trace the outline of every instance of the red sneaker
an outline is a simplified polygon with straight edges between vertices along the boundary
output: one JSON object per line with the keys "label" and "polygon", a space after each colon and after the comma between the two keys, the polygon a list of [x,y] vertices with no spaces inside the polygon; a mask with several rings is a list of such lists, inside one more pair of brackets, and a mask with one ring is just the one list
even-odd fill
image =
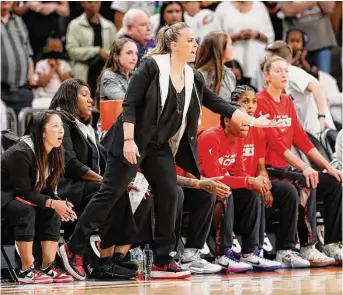
{"label": "red sneaker", "polygon": [[86,275],[84,267],[83,259],[80,255],[72,253],[69,249],[69,247],[67,243],[66,243],[60,247],[59,250],[62,261],[66,271],[76,279],[79,280],[84,280],[86,279]]}
{"label": "red sneaker", "polygon": [[160,279],[182,279],[189,278],[191,274],[190,271],[186,270],[182,270],[180,266],[174,261],[172,261],[167,265],[161,266],[153,265],[152,268],[151,274],[151,278]]}
{"label": "red sneaker", "polygon": [[70,275],[68,275],[64,273],[58,268],[56,267],[54,263],[51,264],[51,265],[44,269],[41,269],[40,271],[45,274],[53,278],[53,282],[56,283],[69,283],[74,281],[74,278]]}
{"label": "red sneaker", "polygon": [[53,279],[49,276],[35,269],[33,265],[32,267],[24,271],[20,270],[17,276],[18,278],[19,283],[24,284],[46,284],[53,283]]}

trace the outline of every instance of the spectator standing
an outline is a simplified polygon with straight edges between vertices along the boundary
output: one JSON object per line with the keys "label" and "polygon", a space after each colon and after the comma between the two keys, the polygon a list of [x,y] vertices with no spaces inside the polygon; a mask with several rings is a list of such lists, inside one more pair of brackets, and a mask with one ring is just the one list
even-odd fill
{"label": "spectator standing", "polygon": [[285,16],[283,24],[284,26],[284,32],[294,27],[298,28],[304,31],[308,36],[309,41],[306,47],[311,56],[318,66],[319,70],[321,70],[330,73],[331,67],[331,48],[338,45],[337,44],[330,20],[330,16],[336,6],[335,1],[301,1],[299,2],[285,2],[282,7],[282,11]]}
{"label": "spectator standing", "polygon": [[156,13],[159,7],[159,1],[113,1],[111,5],[111,7],[114,11],[114,21],[115,25],[118,30],[122,28],[124,15],[131,9],[139,9],[144,11],[148,16],[149,17]]}
{"label": "spectator standing", "polygon": [[83,2],[84,13],[82,15],[70,22],[67,32],[67,42],[66,47],[72,62],[72,72],[74,77],[88,82],[91,88],[92,97],[94,97],[96,86],[97,78],[101,71],[104,65],[104,61],[108,58],[110,48],[115,38],[116,31],[113,23],[103,18],[99,13],[101,2]]}
{"label": "spectator standing", "polygon": [[7,106],[13,108],[17,115],[18,115],[21,109],[27,107],[31,107],[33,96],[32,92],[27,87],[28,84],[34,84],[34,69],[31,57],[33,53],[29,40],[27,28],[21,18],[11,13],[13,2],[9,1],[3,1],[1,4],[1,85],[1,99]]}
{"label": "spectator standing", "polygon": [[172,25],[179,22],[185,22],[195,33],[194,23],[193,18],[186,13],[185,13],[182,5],[180,1],[164,1],[160,8],[159,14],[153,15],[150,19],[152,26],[152,36],[156,36],[161,28],[166,25]]}
{"label": "spectator standing", "polygon": [[34,61],[37,62],[41,57],[44,48],[49,38],[61,38],[60,21],[60,17],[63,16],[67,17],[69,14],[69,3],[66,1],[28,1],[23,3],[15,2],[13,10],[17,15],[22,16],[23,20],[28,28],[30,43],[32,47],[34,55],[33,56]]}
{"label": "spectator standing", "polygon": [[207,34],[215,30],[215,14],[212,10],[208,9],[201,9],[201,2],[199,1],[183,1],[182,4],[185,11],[189,16],[193,18],[194,26],[194,32],[198,38],[198,42],[201,43],[204,39]]}
{"label": "spectator standing", "polygon": [[263,86],[260,77],[260,62],[264,55],[264,51],[265,45],[274,41],[274,32],[270,18],[267,9],[264,4],[260,2],[243,1],[241,2],[236,1],[232,2],[223,2],[219,4],[216,10],[216,21],[217,29],[226,33],[229,34],[233,42],[233,58],[239,61],[242,66],[244,72],[247,77],[251,78],[251,84],[255,87],[259,89]]}

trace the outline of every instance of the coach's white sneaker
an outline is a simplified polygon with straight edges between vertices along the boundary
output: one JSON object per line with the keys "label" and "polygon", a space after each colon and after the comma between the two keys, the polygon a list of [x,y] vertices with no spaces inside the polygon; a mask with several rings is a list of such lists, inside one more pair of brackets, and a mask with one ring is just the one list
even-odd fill
{"label": "coach's white sneaker", "polygon": [[181,269],[185,270],[189,270],[191,273],[202,274],[212,274],[220,272],[223,268],[219,265],[210,263],[206,260],[201,258],[200,256],[201,254],[200,250],[196,249],[185,249],[185,251],[182,257],[181,258],[180,263]]}
{"label": "coach's white sneaker", "polygon": [[323,253],[329,257],[335,259],[335,264],[340,265],[342,264],[343,256],[343,251],[342,244],[340,243],[333,243],[323,246]]}
{"label": "coach's white sneaker", "polygon": [[283,268],[306,268],[310,267],[310,262],[307,260],[302,258],[297,252],[290,250],[279,250],[276,255],[276,259],[275,260],[281,263]]}

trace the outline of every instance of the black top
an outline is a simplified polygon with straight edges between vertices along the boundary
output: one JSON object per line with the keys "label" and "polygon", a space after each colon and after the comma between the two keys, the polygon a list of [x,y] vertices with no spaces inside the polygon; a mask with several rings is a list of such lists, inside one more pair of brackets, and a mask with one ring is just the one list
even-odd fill
{"label": "black top", "polygon": [[[159,68],[156,62],[153,58],[147,58],[142,60],[141,65],[134,72],[130,80],[128,88],[123,104],[123,113],[118,118],[117,123],[113,124],[108,133],[108,153],[118,156],[125,162],[123,155],[124,136],[123,127],[123,122],[127,122],[135,124],[135,131],[134,138],[141,155],[145,151],[155,131],[160,118],[161,110],[160,73]],[[237,109],[218,96],[206,87],[204,79],[201,73],[193,68],[194,76],[194,83],[191,95],[190,105],[186,116],[187,122],[186,129],[181,139],[175,159],[177,165],[200,179],[200,174],[198,166],[198,155],[196,137],[197,139],[198,124],[200,113],[199,103],[214,112],[230,118]]]}
{"label": "black top", "polygon": [[36,192],[35,188],[37,177],[37,165],[34,153],[28,144],[23,141],[20,141],[11,147],[2,155],[1,164],[1,207],[3,208],[5,205],[16,197],[19,197],[40,207],[45,209],[45,203],[53,194],[54,189],[51,187],[49,195],[47,190],[40,192]]}
{"label": "black top", "polygon": [[[90,86],[91,90],[92,97],[94,97],[96,89],[97,81],[98,76],[101,72],[104,65],[104,61],[100,58],[98,58],[96,63],[90,65],[89,68],[88,73],[88,77],[87,81]],[[93,46],[98,46],[102,48],[102,28],[100,23],[98,24],[89,21],[89,23],[92,28],[94,32],[94,37]]]}
{"label": "black top", "polygon": [[169,139],[174,136],[181,126],[182,120],[183,111],[185,103],[185,86],[180,93],[178,93],[172,83],[172,79],[169,79],[169,89],[165,104],[157,126],[157,128],[150,142],[156,145],[162,145],[168,142]]}
{"label": "black top", "polygon": [[[38,12],[32,10],[28,10],[22,17],[26,25],[29,32],[30,43],[34,52],[35,61],[39,56],[49,37],[56,38],[60,38],[61,34],[60,30],[59,23],[60,16],[56,12],[52,12],[52,13],[48,15],[44,15]],[[42,1],[42,3],[55,3],[59,4],[61,1]]]}

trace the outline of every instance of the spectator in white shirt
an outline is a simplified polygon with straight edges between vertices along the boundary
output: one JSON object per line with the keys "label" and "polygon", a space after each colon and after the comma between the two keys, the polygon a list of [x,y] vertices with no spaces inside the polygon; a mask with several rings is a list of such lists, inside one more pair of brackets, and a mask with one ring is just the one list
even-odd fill
{"label": "spectator in white shirt", "polygon": [[343,166],[343,130],[341,130],[338,134],[336,139],[335,152],[336,152],[337,164],[335,168],[339,169],[337,170],[342,170]]}
{"label": "spectator in white shirt", "polygon": [[[316,135],[328,127],[336,129],[333,122],[332,117],[328,108],[326,95],[318,80],[304,70],[290,64],[288,70],[289,74],[288,85],[286,89],[286,93],[293,98],[297,113],[304,129],[311,134]],[[277,41],[267,47],[266,51],[269,56],[277,55],[285,59],[290,63],[292,60],[292,50],[288,44],[283,41]]]}
{"label": "spectator in white shirt", "polygon": [[263,58],[265,46],[274,41],[274,30],[267,9],[263,3],[255,1],[241,1],[243,2],[236,1],[232,2],[226,1],[219,4],[216,10],[216,22],[217,30],[222,31],[230,35],[233,42],[233,58],[239,61],[242,66],[244,72],[247,77],[251,78],[251,84],[258,89],[262,89],[262,79],[260,79],[260,63]]}
{"label": "spectator in white shirt", "polygon": [[50,105],[51,100],[64,80],[71,78],[71,73],[72,71],[70,66],[67,62],[62,59],[63,46],[61,41],[57,40],[53,43],[52,51],[45,54],[45,59],[39,61],[36,65],[35,72],[38,76],[37,86],[39,86],[35,92],[35,98],[33,102],[33,107],[46,108]]}
{"label": "spectator in white shirt", "polygon": [[212,10],[208,9],[201,9],[200,2],[201,1],[183,1],[182,4],[185,11],[185,15],[189,14],[188,15],[193,18],[194,27],[195,31],[194,32],[195,34],[198,38],[199,43],[201,43],[204,39],[207,34],[211,32],[216,30],[215,21],[215,14]]}
{"label": "spectator in white shirt", "polygon": [[143,10],[149,17],[153,15],[156,11],[158,9],[158,5],[157,1],[112,1],[111,7],[114,11],[114,22],[117,29],[118,30],[122,28],[123,24],[123,18],[126,12],[134,8]]}

